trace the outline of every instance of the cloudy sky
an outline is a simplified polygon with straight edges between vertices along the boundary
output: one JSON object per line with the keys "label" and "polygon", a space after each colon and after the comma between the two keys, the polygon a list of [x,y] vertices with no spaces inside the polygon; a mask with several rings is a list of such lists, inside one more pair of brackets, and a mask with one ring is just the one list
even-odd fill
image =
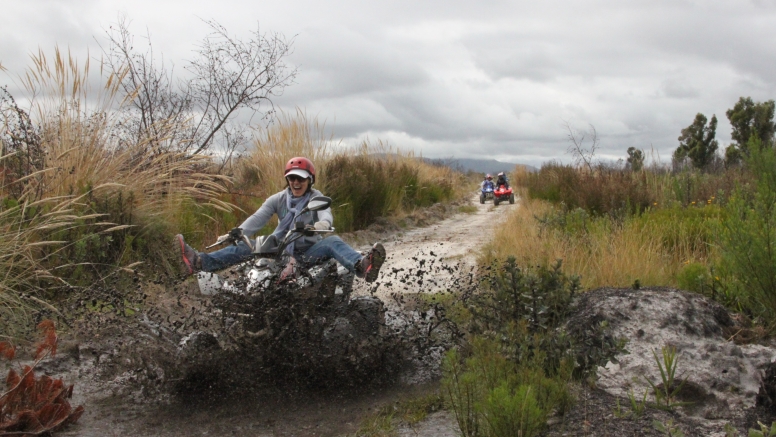
{"label": "cloudy sky", "polygon": [[[29,54],[40,49],[51,52],[55,43],[83,56],[99,54],[106,29],[124,13],[131,21],[131,30],[138,35],[150,34],[156,51],[181,66],[208,30],[202,19],[216,19],[233,34],[248,37],[250,30],[275,31],[294,38],[294,52],[289,61],[300,68],[296,82],[275,102],[283,109],[301,108],[325,121],[335,136],[351,143],[368,136],[431,157],[487,157],[536,165],[553,158],[568,161],[565,121],[579,130],[594,125],[600,137],[600,158],[622,158],[629,146],[655,151],[665,161],[676,147],[680,130],[692,122],[696,113],[716,114],[720,121],[717,136],[723,146],[730,142],[730,127],[724,113],[743,95],[758,101],[776,98],[776,0],[685,0],[467,1],[457,0],[369,2],[350,0],[220,1],[174,0],[26,0],[5,2],[0,20],[0,61],[13,77],[29,65]],[[0,86],[12,79],[0,75]]]}

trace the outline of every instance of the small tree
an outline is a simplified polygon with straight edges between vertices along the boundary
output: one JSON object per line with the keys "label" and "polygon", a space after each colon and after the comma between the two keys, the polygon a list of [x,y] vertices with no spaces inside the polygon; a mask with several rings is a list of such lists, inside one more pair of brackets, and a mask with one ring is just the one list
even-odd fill
{"label": "small tree", "polygon": [[729,167],[739,165],[742,161],[744,157],[742,150],[735,144],[730,144],[725,150],[725,154],[724,161],[726,166]]}
{"label": "small tree", "polygon": [[190,75],[185,79],[175,79],[172,68],[167,68],[163,60],[157,60],[149,36],[146,51],[136,49],[133,35],[129,32],[129,22],[123,17],[107,31],[108,45],[104,50],[107,66],[122,77],[121,88],[130,103],[124,107],[126,118],[122,125],[129,141],[148,144],[150,153],[160,153],[172,149],[189,154],[203,153],[215,146],[228,153],[247,140],[246,128],[232,121],[243,108],[251,112],[251,118],[257,114],[270,118],[274,112],[273,97],[282,94],[284,88],[292,83],[298,70],[286,64],[286,58],[291,52],[291,42],[279,34],[265,34],[256,29],[248,40],[242,40],[231,36],[223,26],[214,21],[205,21],[211,31],[198,45],[191,60],[183,67]]}
{"label": "small tree", "polygon": [[633,147],[629,147],[627,150],[628,157],[626,161],[626,167],[635,172],[639,171],[643,168],[645,157],[643,150]]}
{"label": "small tree", "polygon": [[564,126],[568,132],[567,137],[571,144],[567,150],[572,156],[574,160],[574,164],[579,167],[585,166],[591,172],[593,172],[593,161],[596,151],[599,146],[599,140],[595,127],[590,123],[588,131],[582,131],[573,129],[568,122],[564,122]]}
{"label": "small tree", "polygon": [[735,149],[726,152],[726,157],[741,159],[742,155],[748,156],[751,152],[748,148],[748,143],[751,137],[756,136],[763,148],[772,145],[776,128],[774,121],[774,114],[776,110],[776,103],[772,100],[756,103],[749,97],[741,97],[734,107],[725,112],[732,126],[731,137],[736,143],[730,146]]}
{"label": "small tree", "polygon": [[701,113],[697,113],[694,122],[689,126],[681,131],[681,135],[678,138],[680,145],[674,153],[674,161],[681,161],[685,158],[689,158],[694,166],[699,169],[705,169],[713,160],[718,147],[718,143],[715,138],[717,122],[716,116],[713,115],[707,126],[707,117]]}

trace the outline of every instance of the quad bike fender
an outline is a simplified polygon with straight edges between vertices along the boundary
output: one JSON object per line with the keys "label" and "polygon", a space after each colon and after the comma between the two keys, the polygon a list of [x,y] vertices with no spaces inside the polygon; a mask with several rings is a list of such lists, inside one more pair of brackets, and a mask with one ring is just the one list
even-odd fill
{"label": "quad bike fender", "polygon": [[[321,264],[310,267],[307,271],[309,275],[300,275],[297,279],[297,287],[302,288],[321,283],[329,273],[333,270],[338,278],[334,292],[335,295],[349,294],[352,290],[352,285],[355,276],[343,266],[332,259]],[[248,292],[263,288],[271,287],[271,282],[275,279],[276,267],[273,260],[262,258],[252,264],[247,265],[243,275],[248,279],[246,288]],[[242,294],[246,291],[236,287],[219,274],[211,272],[200,272],[196,275],[200,293],[204,295],[212,296],[224,291]]]}
{"label": "quad bike fender", "polygon": [[216,273],[208,272],[198,272],[196,275],[199,289],[201,294],[209,296],[215,295],[222,291],[227,291],[239,293],[239,290]]}

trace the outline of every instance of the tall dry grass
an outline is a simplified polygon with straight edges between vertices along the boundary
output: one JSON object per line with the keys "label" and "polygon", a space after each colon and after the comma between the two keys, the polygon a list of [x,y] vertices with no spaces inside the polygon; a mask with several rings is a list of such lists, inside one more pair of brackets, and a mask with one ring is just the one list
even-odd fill
{"label": "tall dry grass", "polygon": [[332,155],[333,136],[326,134],[326,125],[315,117],[311,118],[302,110],[297,109],[295,114],[281,112],[275,121],[268,128],[259,130],[255,135],[251,148],[235,162],[236,188],[249,191],[250,197],[265,198],[279,191],[286,186],[284,178],[284,168],[290,157],[303,156],[311,159],[316,167],[317,183],[322,184],[325,179],[325,166]]}
{"label": "tall dry grass", "polygon": [[[50,305],[36,296],[43,281],[56,281],[56,277],[42,265],[40,251],[46,247],[61,247],[65,242],[48,240],[40,237],[56,230],[75,226],[74,204],[81,199],[75,198],[55,198],[35,201],[5,202],[0,210],[0,338],[10,339],[18,336],[30,326],[35,326],[31,319],[34,311],[42,306],[51,309]],[[46,209],[48,213],[42,214],[36,211]]]}
{"label": "tall dry grass", "polygon": [[495,259],[503,259],[510,255],[526,265],[549,265],[558,259],[562,259],[565,273],[580,275],[583,287],[592,288],[605,286],[628,287],[638,280],[641,285],[676,285],[676,276],[685,264],[695,262],[706,262],[712,254],[706,238],[690,229],[677,231],[677,223],[681,223],[681,217],[674,220],[649,219],[634,217],[619,222],[608,217],[596,217],[583,214],[572,224],[566,223],[562,226],[547,225],[548,219],[563,212],[547,201],[530,199],[523,196],[519,203],[519,207],[509,215],[492,240],[484,249],[481,261],[487,263]]}
{"label": "tall dry grass", "polygon": [[[0,112],[0,253],[0,319],[9,326],[25,326],[16,319],[26,317],[33,308],[54,308],[43,299],[43,291],[62,285],[93,284],[117,271],[143,263],[149,270],[157,269],[166,252],[171,233],[181,219],[181,205],[188,202],[225,210],[230,206],[219,199],[226,178],[206,172],[209,162],[207,157],[187,156],[171,153],[149,153],[148,141],[163,142],[166,138],[149,139],[140,143],[130,143],[122,136],[121,101],[116,100],[119,77],[108,75],[100,89],[89,88],[90,63],[81,66],[69,55],[56,50],[52,59],[40,52],[33,57],[32,67],[21,79],[30,103],[30,110],[22,110],[9,98],[4,99]],[[57,298],[48,291],[47,296]]]}
{"label": "tall dry grass", "polygon": [[152,153],[148,143],[169,141],[169,138],[150,138],[134,143],[127,142],[117,134],[123,121],[118,109],[124,102],[117,101],[119,77],[108,75],[103,87],[94,96],[87,84],[89,74],[89,62],[81,69],[74,59],[56,50],[53,61],[49,61],[42,52],[33,57],[33,67],[28,71],[23,83],[29,94],[35,96],[32,115],[40,129],[41,145],[46,157],[44,165],[49,170],[35,181],[41,185],[43,197],[80,195],[92,190],[94,195],[114,195],[120,191],[134,198],[133,211],[141,218],[159,217],[174,224],[175,210],[183,198],[193,198],[225,208],[230,206],[217,200],[226,178],[203,171],[211,160],[204,156],[186,156],[176,153]]}
{"label": "tall dry grass", "polygon": [[539,172],[518,172],[515,179],[517,184],[526,188],[530,197],[563,204],[567,209],[582,208],[595,215],[612,214],[627,215],[640,213],[652,207],[669,207],[677,205],[690,206],[704,203],[711,199],[723,200],[733,192],[736,186],[750,182],[751,176],[740,167],[728,169],[715,173],[706,173],[688,170],[674,172],[667,168],[655,164],[644,170],[635,172],[622,168],[600,165],[591,172],[586,169],[551,162],[542,166]]}
{"label": "tall dry grass", "polygon": [[[218,214],[200,237],[195,229],[190,229],[188,235],[204,240],[211,239],[237,225],[248,215],[254,212],[267,197],[285,188],[284,169],[286,162],[294,156],[306,156],[312,160],[316,168],[316,188],[334,199],[333,210],[337,229],[344,232],[367,227],[378,216],[406,214],[417,208],[463,196],[466,190],[462,175],[446,167],[430,165],[410,151],[403,151],[380,141],[364,141],[354,146],[347,147],[334,140],[332,135],[326,132],[325,124],[298,109],[295,113],[281,113],[276,121],[267,128],[258,131],[249,150],[230,164],[234,175],[234,188],[220,198],[239,207],[240,211],[234,214]],[[273,220],[267,229],[275,225]]]}

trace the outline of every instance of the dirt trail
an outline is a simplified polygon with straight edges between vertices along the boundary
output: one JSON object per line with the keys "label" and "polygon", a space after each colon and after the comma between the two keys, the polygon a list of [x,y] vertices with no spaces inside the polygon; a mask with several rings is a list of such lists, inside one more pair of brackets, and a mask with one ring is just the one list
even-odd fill
{"label": "dirt trail", "polygon": [[[174,437],[200,435],[220,436],[227,435],[284,436],[339,436],[354,432],[365,415],[388,403],[433,390],[434,385],[400,385],[326,391],[304,390],[294,391],[274,389],[237,393],[218,398],[205,394],[174,400],[167,404],[146,404],[140,397],[128,395],[121,381],[97,382],[93,373],[95,359],[81,354],[69,366],[69,371],[59,374],[75,385],[75,404],[84,403],[86,411],[79,423],[60,435],[96,436],[129,435]],[[373,293],[388,301],[392,293],[412,293],[445,289],[462,275],[452,273],[473,269],[477,250],[492,237],[494,226],[516,205],[493,206],[492,202],[483,205],[473,196],[474,212],[456,214],[431,226],[398,233],[382,240],[389,256],[377,281],[369,288],[359,280],[355,293]],[[404,435],[427,436],[454,436],[453,418],[448,412],[438,412],[411,430],[399,430]],[[401,274],[412,274],[417,280],[400,282]]]}
{"label": "dirt trail", "polygon": [[[470,213],[460,213],[428,227],[414,229],[394,236],[383,242],[388,256],[385,264],[375,284],[370,287],[360,281],[353,290],[359,293],[374,292],[385,301],[394,293],[446,291],[475,267],[477,251],[492,238],[494,228],[499,221],[506,217],[507,212],[516,205],[503,204],[497,207],[491,202],[480,204],[477,196],[473,196],[472,203],[477,211]],[[415,277],[414,281],[410,282],[408,277]],[[451,274],[456,270],[459,274]]]}

